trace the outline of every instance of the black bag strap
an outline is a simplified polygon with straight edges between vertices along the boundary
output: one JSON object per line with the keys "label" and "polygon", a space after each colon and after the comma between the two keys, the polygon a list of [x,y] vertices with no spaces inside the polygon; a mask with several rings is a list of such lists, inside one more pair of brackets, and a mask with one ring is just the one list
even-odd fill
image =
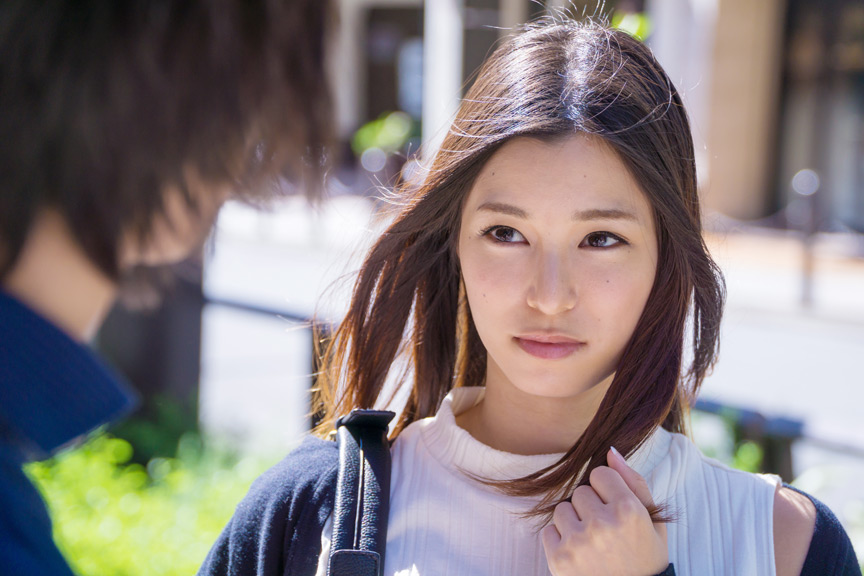
{"label": "black bag strap", "polygon": [[337,421],[337,439],[339,447],[339,463],[333,520],[333,533],[328,571],[328,576],[381,576],[384,564],[389,506],[391,460],[389,443],[387,439],[388,424],[396,414],[389,411],[355,410]]}

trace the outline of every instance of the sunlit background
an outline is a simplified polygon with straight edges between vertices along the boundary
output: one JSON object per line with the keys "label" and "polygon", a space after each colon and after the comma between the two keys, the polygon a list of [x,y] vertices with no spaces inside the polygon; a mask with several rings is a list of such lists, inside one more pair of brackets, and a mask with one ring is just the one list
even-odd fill
{"label": "sunlit background", "polygon": [[[401,171],[409,179],[422,177],[426,159],[414,157],[418,149],[435,149],[478,65],[501,37],[521,22],[561,10],[601,15],[647,42],[682,93],[691,117],[709,246],[727,276],[728,298],[719,365],[705,384],[693,418],[695,439],[706,452],[739,467],[776,473],[829,504],[846,527],[861,558],[864,548],[864,132],[864,5],[858,0],[638,0],[598,3],[505,0],[341,0],[338,28],[332,39],[331,68],[341,160],[331,177],[329,197],[315,209],[298,197],[288,197],[265,212],[234,203],[224,208],[202,269],[185,274],[160,310],[144,314],[114,310],[97,344],[144,395],[144,407],[131,418],[81,449],[34,469],[54,511],[60,543],[81,574],[187,574],[194,571],[254,477],[285,454],[309,428],[308,395],[313,373],[311,319],[324,326],[337,321],[347,306],[351,280],[365,250],[387,222],[387,187]],[[63,481],[74,472],[86,480]]]}

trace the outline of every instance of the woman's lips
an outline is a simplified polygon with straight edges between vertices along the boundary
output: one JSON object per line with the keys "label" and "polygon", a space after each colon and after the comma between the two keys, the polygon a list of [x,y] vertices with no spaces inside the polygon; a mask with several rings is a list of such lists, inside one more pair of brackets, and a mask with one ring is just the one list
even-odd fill
{"label": "woman's lips", "polygon": [[537,336],[514,337],[521,348],[533,356],[544,359],[560,359],[568,356],[586,345],[585,343],[564,337],[559,338],[555,337]]}

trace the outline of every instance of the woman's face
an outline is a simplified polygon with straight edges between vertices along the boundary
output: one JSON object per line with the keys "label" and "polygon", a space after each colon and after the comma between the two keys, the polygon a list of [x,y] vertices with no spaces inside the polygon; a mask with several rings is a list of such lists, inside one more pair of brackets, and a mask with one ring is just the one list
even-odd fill
{"label": "woman's face", "polygon": [[521,137],[508,142],[491,157],[478,176],[463,209],[458,246],[462,274],[473,319],[488,356],[486,385],[513,385],[524,393],[553,398],[570,398],[588,390],[611,377],[639,319],[653,285],[658,257],[658,250],[651,206],[617,155],[602,142],[589,136],[576,135],[550,142]]}

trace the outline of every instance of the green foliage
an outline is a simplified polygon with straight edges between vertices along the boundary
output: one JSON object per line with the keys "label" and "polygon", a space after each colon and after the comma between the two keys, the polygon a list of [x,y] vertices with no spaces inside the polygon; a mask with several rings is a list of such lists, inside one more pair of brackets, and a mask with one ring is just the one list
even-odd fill
{"label": "green foliage", "polygon": [[764,454],[762,448],[756,443],[752,441],[745,441],[736,447],[733,457],[732,466],[737,469],[753,473],[760,473]]}
{"label": "green foliage", "polygon": [[764,458],[763,448],[756,442],[741,436],[735,424],[737,420],[737,413],[733,410],[726,410],[717,415],[695,411],[691,415],[691,422],[693,429],[694,438],[701,451],[707,456],[714,458],[734,468],[749,472],[756,473],[762,472],[762,466]]}
{"label": "green foliage", "polygon": [[417,135],[418,127],[409,115],[400,111],[383,113],[378,119],[368,122],[358,129],[352,140],[352,148],[355,154],[359,156],[365,151],[372,148],[377,148],[388,154],[400,151],[408,141],[410,137]]}
{"label": "green foliage", "polygon": [[647,39],[652,30],[651,21],[646,13],[639,13],[620,11],[616,10],[612,15],[610,24],[614,28],[622,30],[639,40],[643,42]]}
{"label": "green foliage", "polygon": [[111,427],[110,431],[113,436],[127,440],[134,449],[133,458],[135,462],[145,464],[155,458],[174,458],[177,454],[177,449],[181,438],[185,438],[188,443],[190,434],[194,434],[197,427],[197,412],[190,407],[194,402],[183,402],[166,395],[158,395],[151,398],[144,398],[144,407],[128,418],[124,419]]}
{"label": "green foliage", "polygon": [[48,503],[54,523],[55,541],[79,576],[122,576],[155,575],[174,576],[194,574],[251,483],[268,466],[265,462],[248,458],[239,460],[225,451],[203,448],[196,436],[185,436],[179,443],[176,458],[154,458],[145,466],[131,462],[133,450],[127,441],[103,433],[95,436],[82,446],[64,452],[50,460],[29,465],[27,471]]}

